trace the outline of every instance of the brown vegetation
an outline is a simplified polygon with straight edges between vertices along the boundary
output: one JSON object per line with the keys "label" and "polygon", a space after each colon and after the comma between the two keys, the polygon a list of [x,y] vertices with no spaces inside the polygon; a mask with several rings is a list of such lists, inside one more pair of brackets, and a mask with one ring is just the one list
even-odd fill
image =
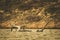
{"label": "brown vegetation", "polygon": [[[60,28],[60,6],[59,5],[60,5],[60,3],[59,0],[56,1],[56,0],[48,1],[48,0],[44,1],[44,0],[37,0],[36,1],[34,0],[34,1],[33,0],[17,0],[15,1],[15,0],[10,0],[10,1],[6,0],[5,2],[4,0],[1,0],[1,2],[0,2],[0,27],[3,27],[4,29],[6,27],[10,28],[12,24],[13,25],[13,24],[17,24],[17,25],[25,25],[27,28]],[[51,20],[51,21],[50,21]],[[50,22],[49,21],[50,21]],[[49,23],[48,22],[49,22]],[[48,24],[47,24],[48,23]],[[47,24],[47,25],[46,24]],[[46,25],[46,26],[45,26]]]}

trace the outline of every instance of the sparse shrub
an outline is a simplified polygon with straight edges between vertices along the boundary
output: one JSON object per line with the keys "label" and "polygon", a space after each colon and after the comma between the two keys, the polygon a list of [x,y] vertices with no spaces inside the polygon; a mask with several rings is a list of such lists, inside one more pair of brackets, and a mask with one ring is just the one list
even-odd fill
{"label": "sparse shrub", "polygon": [[26,19],[27,21],[32,22],[37,22],[41,20],[41,17],[39,16],[27,16]]}

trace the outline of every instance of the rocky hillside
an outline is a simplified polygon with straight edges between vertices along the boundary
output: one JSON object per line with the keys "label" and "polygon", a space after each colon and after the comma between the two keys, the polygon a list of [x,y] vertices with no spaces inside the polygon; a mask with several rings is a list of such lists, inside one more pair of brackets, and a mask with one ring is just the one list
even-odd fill
{"label": "rocky hillside", "polygon": [[16,25],[20,25],[18,26],[23,25],[27,28],[60,28],[60,0],[48,0],[50,1],[46,0],[1,0],[0,3],[0,28],[10,28],[11,26],[15,24]]}

